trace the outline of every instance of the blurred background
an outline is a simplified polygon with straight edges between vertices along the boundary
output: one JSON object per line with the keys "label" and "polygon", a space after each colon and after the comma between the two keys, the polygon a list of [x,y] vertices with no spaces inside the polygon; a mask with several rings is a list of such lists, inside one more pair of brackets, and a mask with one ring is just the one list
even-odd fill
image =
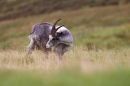
{"label": "blurred background", "polygon": [[130,5],[130,0],[81,0],[83,1],[75,0],[50,0],[27,0],[29,1],[23,0],[0,0],[0,35],[1,33],[0,40],[0,48],[3,49],[15,48],[16,49],[21,48],[19,49],[24,48],[24,46],[28,45],[29,42],[27,38],[31,30],[32,25],[39,23],[46,22],[54,23],[57,19],[61,18],[63,20],[58,24],[65,24],[66,27],[70,30],[74,37],[75,42],[74,43],[75,46],[84,46],[85,48],[92,49],[94,45],[97,48],[105,48],[109,49],[116,48],[125,48],[129,47],[130,42],[129,37],[130,39],[130,33],[129,35],[130,29],[130,9],[129,11]]}
{"label": "blurred background", "polygon": [[[130,44],[130,0],[0,0],[0,66],[0,86],[62,86],[87,86],[85,85],[92,86],[130,86],[130,71],[129,66],[130,61],[129,56],[130,56],[129,52]],[[31,31],[32,25],[44,22],[54,23],[59,18],[63,19],[57,24],[61,25],[64,24],[68,28],[72,34],[74,38],[74,47],[66,57],[72,57],[64,60],[63,64],[59,62],[53,58],[50,60],[44,60],[46,59],[39,60],[41,54],[34,54],[31,58],[25,57],[25,51],[19,51],[24,48],[30,43],[28,37]],[[102,72],[103,70],[93,73],[82,73],[81,69],[85,70],[86,66],[88,71],[92,69],[111,69],[108,71]],[[26,70],[28,71],[21,71],[22,68]],[[58,69],[58,72],[52,73]],[[102,51],[94,51],[100,49]],[[76,64],[76,68],[72,66]],[[9,51],[11,50],[17,50],[15,51]],[[35,67],[39,69],[32,70],[36,68]],[[49,69],[50,71],[46,73]],[[42,69],[42,65],[43,65],[43,69]],[[42,72],[38,70],[42,70]],[[46,65],[41,64],[43,63]],[[45,66],[45,72],[44,68]]]}

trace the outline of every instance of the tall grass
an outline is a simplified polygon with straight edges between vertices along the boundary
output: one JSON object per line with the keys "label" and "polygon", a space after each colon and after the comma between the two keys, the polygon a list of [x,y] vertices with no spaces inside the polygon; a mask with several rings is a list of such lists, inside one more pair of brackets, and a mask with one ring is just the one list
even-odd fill
{"label": "tall grass", "polygon": [[0,86],[62,86],[87,86],[123,86],[121,85],[129,86],[130,84],[129,82],[130,78],[130,54],[130,50],[129,49],[121,50],[105,50],[107,49],[101,50],[96,50],[94,49],[90,51],[83,48],[75,47],[74,49],[70,51],[65,54],[64,59],[60,60],[57,57],[54,53],[50,53],[49,58],[50,59],[46,59],[44,54],[42,52],[36,51],[30,56],[27,56],[25,50],[8,50],[0,51]]}
{"label": "tall grass", "polygon": [[85,49],[81,48],[74,48],[74,49],[68,52],[64,55],[64,59],[60,61],[57,56],[53,53],[50,53],[49,55],[49,59],[46,59],[44,54],[41,52],[35,51],[31,56],[27,56],[25,50],[21,50],[21,51],[14,50],[0,51],[0,68],[8,69],[25,70],[35,70],[52,71],[57,71],[63,69],[67,69],[72,68],[80,70],[84,72],[91,72],[95,70],[104,70],[116,68],[121,67],[129,67],[130,65],[130,53],[129,55],[130,50],[129,49],[121,50],[93,50],[89,51]]}

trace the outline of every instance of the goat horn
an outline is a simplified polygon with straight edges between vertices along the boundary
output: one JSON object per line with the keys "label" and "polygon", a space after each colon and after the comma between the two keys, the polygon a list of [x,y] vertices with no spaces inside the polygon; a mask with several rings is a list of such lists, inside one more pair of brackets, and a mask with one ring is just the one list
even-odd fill
{"label": "goat horn", "polygon": [[55,30],[57,30],[65,25],[62,25],[60,26]]}
{"label": "goat horn", "polygon": [[[57,30],[55,27],[59,20],[60,21],[62,19],[58,19],[54,24],[52,28],[51,33],[52,37],[54,37]],[[58,29],[60,28],[59,26]]]}
{"label": "goat horn", "polygon": [[[56,29],[54,34],[55,36],[56,31],[60,28],[64,26],[65,25],[62,25],[57,28]],[[54,36],[53,35],[53,37],[54,37]]]}

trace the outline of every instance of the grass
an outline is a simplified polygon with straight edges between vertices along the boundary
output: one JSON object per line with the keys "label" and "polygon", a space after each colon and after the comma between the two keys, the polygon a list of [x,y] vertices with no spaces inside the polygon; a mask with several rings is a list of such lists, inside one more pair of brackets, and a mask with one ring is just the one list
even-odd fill
{"label": "grass", "polygon": [[[90,49],[92,49],[94,45],[97,48],[104,48],[104,47],[108,49],[112,49],[116,48],[114,49],[125,48],[129,48],[129,46],[130,40],[129,42],[130,34],[129,36],[130,26],[128,25],[120,25],[122,26],[108,27],[101,27],[93,29],[92,31],[87,29],[88,30],[80,30],[75,33],[74,34],[75,38],[76,36],[75,41],[75,45],[79,45],[80,47],[80,45],[85,46]],[[80,42],[79,40],[80,38]]]}
{"label": "grass", "polygon": [[67,1],[63,0],[59,1],[55,0],[51,1],[41,0],[34,0],[28,1],[24,0],[20,1],[14,0],[0,0],[0,21],[11,19],[22,17],[24,17],[40,14],[46,13],[50,13],[61,10],[64,11],[70,11],[84,8],[93,7],[105,6],[112,5],[125,5],[129,3],[130,3],[130,1],[128,0],[109,0],[105,1],[101,0],[95,0],[91,1],[87,0],[82,0],[82,2],[81,2],[78,0],[65,0]]}
{"label": "grass", "polygon": [[104,72],[97,72],[93,74],[84,74],[80,72],[64,71],[52,74],[40,73],[38,74],[35,72],[31,73],[25,72],[16,72],[7,70],[5,71],[0,72],[1,77],[0,80],[0,85],[3,86],[44,86],[42,85],[47,86],[73,86],[71,85],[79,86],[83,85],[92,86],[122,86],[122,85],[129,86],[130,84],[129,79],[130,81],[130,70],[128,69],[118,69],[110,71]]}
{"label": "grass", "polygon": [[[58,23],[60,24],[58,25],[64,24],[71,32],[74,37],[75,42],[73,43],[77,46],[84,46],[88,48],[88,46],[91,50],[92,46],[95,46],[100,48],[102,47],[104,48],[105,47],[109,49],[114,48],[118,48],[129,47],[129,40],[128,40],[130,36],[128,35],[129,31],[130,24],[129,17],[129,10],[130,6],[128,3],[127,5],[115,6],[100,7],[94,8],[85,8],[77,10],[69,11],[57,11],[53,13],[47,14],[43,14],[35,16],[25,17],[27,18],[21,18],[13,20],[9,20],[1,22],[0,25],[0,35],[1,33],[0,42],[0,47],[3,49],[9,49],[11,48],[20,49],[27,45],[28,45],[28,36],[31,30],[32,25],[43,22],[47,22],[54,23],[57,19],[62,18],[62,21]],[[79,40],[80,38],[80,42]]]}
{"label": "grass", "polygon": [[[130,5],[112,6],[92,8],[85,8],[77,10],[71,11],[58,11],[53,13],[27,17],[26,18],[22,18],[11,20],[4,21],[0,23],[0,35],[1,33],[0,40],[0,86],[62,86],[87,86],[85,85],[92,86],[129,86],[130,74],[130,55],[129,42],[130,44],[129,37],[130,39],[129,31],[130,33],[129,9]],[[25,48],[29,41],[27,37],[29,35],[32,25],[43,22],[47,21],[52,23],[59,18],[62,18],[62,21],[58,24],[64,24],[71,32],[74,37],[74,45],[73,49],[65,54],[64,59],[60,61],[54,53],[49,53],[49,59],[46,59],[44,54],[40,51],[35,51],[31,56],[27,56]]]}
{"label": "grass", "polygon": [[100,50],[96,51],[96,50],[89,51],[83,48],[75,48],[69,52],[65,54],[64,59],[65,60],[59,61],[59,60],[54,53],[50,53],[49,57],[51,58],[47,59],[46,59],[44,54],[41,52],[35,51],[31,56],[27,56],[25,50],[18,51],[16,50],[1,51],[0,54],[0,68],[10,69],[27,70],[40,70],[49,71],[53,71],[53,72],[63,68],[73,68],[71,67],[77,68],[85,72],[90,72],[97,69],[100,70],[106,70],[110,68],[116,68],[124,66],[129,66],[130,60],[129,55],[130,57],[129,51],[130,53],[130,50],[129,49],[121,50]]}
{"label": "grass", "polygon": [[79,86],[83,85],[94,86],[123,86],[121,85],[129,86],[130,84],[129,82],[130,78],[130,68],[129,70],[130,64],[130,57],[129,59],[130,53],[129,55],[130,50],[129,49],[121,50],[93,50],[89,51],[78,47],[79,48],[74,48],[74,49],[65,54],[64,59],[60,61],[59,60],[54,54],[55,53],[50,53],[49,58],[50,59],[45,59],[45,55],[43,53],[36,51],[30,56],[26,56],[26,51],[24,50],[16,50],[0,51],[0,85],[3,86],[9,86],[7,85],[14,86],[62,86],[73,86],[71,85]]}

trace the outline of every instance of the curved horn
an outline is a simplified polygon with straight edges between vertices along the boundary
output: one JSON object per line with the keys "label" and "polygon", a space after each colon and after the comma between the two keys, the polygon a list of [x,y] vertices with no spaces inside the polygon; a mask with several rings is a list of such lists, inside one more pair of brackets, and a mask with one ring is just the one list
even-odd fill
{"label": "curved horn", "polygon": [[[54,37],[57,30],[55,27],[59,20],[60,21],[62,19],[58,19],[54,24],[51,31],[51,35]],[[60,28],[59,26],[58,29]]]}
{"label": "curved horn", "polygon": [[57,30],[65,25],[62,25],[57,28],[55,29]]}
{"label": "curved horn", "polygon": [[56,31],[60,28],[64,26],[63,24],[62,26],[60,26],[57,28],[56,29],[53,36],[54,38]]}

